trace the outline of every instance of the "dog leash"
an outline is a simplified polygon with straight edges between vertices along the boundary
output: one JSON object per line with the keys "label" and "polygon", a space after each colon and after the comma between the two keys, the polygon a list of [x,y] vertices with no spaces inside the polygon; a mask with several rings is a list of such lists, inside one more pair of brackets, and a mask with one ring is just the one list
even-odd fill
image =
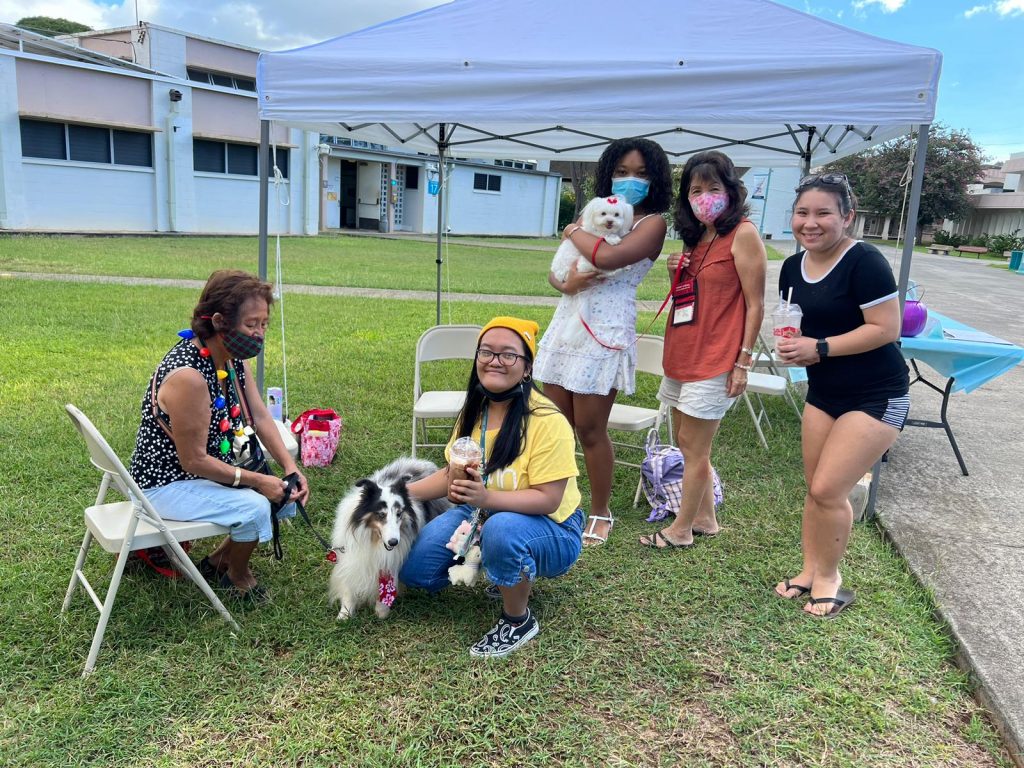
{"label": "dog leash", "polygon": [[[277,513],[290,502],[285,501],[299,488],[299,478],[298,473],[292,473],[282,478],[286,484],[285,494],[281,504],[274,503],[271,510],[273,537],[273,547],[275,560],[283,560],[283,549],[280,542],[279,519]],[[306,511],[304,504],[296,500],[294,503],[298,512],[326,553],[326,559],[331,562],[336,562],[338,553],[344,553],[344,548],[334,549],[316,529]]]}

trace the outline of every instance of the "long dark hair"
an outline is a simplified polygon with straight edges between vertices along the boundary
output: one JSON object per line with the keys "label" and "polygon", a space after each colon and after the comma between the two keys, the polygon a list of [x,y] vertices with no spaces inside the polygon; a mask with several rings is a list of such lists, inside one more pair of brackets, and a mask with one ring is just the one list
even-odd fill
{"label": "long dark hair", "polygon": [[642,155],[648,179],[650,183],[647,196],[637,206],[647,213],[662,213],[670,209],[672,190],[671,170],[667,155],[661,146],[652,140],[641,138],[627,138],[614,141],[604,150],[598,161],[596,172],[595,195],[599,197],[608,197],[611,193],[612,177],[620,158],[632,151],[638,151]]}
{"label": "long dark hair", "polygon": [[707,226],[696,218],[690,205],[688,193],[691,182],[695,177],[704,181],[719,180],[729,197],[729,205],[714,223],[717,234],[724,236],[731,232],[749,212],[749,207],[746,203],[747,190],[737,174],[735,166],[729,157],[719,151],[706,151],[691,156],[684,167],[680,181],[674,213],[674,223],[685,244],[691,248],[698,243]]}
{"label": "long dark hair", "polygon": [[[554,405],[543,405],[530,409],[530,400],[532,393],[540,391],[532,379],[521,383],[521,391],[511,399],[500,429],[490,453],[490,458],[481,469],[481,473],[488,473],[509,466],[523,451],[526,443],[529,418],[534,413],[558,413]],[[465,403],[458,420],[458,437],[471,436],[473,429],[481,419],[487,398],[481,388],[475,359],[469,377]],[[522,344],[523,352],[532,370],[533,356],[526,345]]]}

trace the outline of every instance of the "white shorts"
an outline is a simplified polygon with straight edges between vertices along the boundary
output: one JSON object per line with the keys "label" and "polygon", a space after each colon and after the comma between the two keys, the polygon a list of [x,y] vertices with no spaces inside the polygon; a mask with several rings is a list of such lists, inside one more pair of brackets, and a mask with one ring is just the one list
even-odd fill
{"label": "white shorts", "polygon": [[727,383],[728,373],[710,379],[692,382],[681,382],[668,377],[663,377],[658,394],[659,401],[694,418],[717,421],[722,419],[736,399],[727,396]]}

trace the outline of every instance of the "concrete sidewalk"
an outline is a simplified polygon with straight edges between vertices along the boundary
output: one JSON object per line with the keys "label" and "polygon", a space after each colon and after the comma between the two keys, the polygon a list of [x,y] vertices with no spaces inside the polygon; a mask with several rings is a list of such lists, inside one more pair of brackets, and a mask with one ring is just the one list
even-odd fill
{"label": "concrete sidewalk", "polygon": [[[1019,366],[970,394],[956,393],[951,396],[948,417],[970,474],[963,477],[943,430],[908,427],[897,441],[881,474],[877,510],[882,526],[922,584],[932,591],[940,616],[948,623],[958,643],[961,662],[977,680],[979,696],[992,713],[1017,764],[1024,764],[1024,493],[1024,366]],[[919,284],[925,305],[976,328],[1024,347],[1024,276],[1009,272],[1005,264],[995,267],[957,257],[914,254],[910,277]],[[942,396],[918,383],[911,388],[911,417],[937,420]],[[922,364],[922,374],[941,386],[945,380]]]}

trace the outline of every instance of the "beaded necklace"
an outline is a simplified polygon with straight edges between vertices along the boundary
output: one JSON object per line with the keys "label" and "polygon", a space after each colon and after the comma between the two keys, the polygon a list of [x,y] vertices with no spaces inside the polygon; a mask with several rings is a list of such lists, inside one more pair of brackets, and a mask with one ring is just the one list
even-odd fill
{"label": "beaded necklace", "polygon": [[[218,385],[223,385],[225,394],[218,394],[213,402],[220,435],[219,450],[222,457],[227,457],[230,453],[236,460],[249,445],[249,438],[254,432],[252,427],[246,424],[236,383],[236,372],[233,362],[229,357],[224,369],[215,369]],[[185,329],[176,334],[187,342],[197,338],[200,345],[199,356],[209,361],[213,366],[212,354],[205,342],[190,329]]]}

